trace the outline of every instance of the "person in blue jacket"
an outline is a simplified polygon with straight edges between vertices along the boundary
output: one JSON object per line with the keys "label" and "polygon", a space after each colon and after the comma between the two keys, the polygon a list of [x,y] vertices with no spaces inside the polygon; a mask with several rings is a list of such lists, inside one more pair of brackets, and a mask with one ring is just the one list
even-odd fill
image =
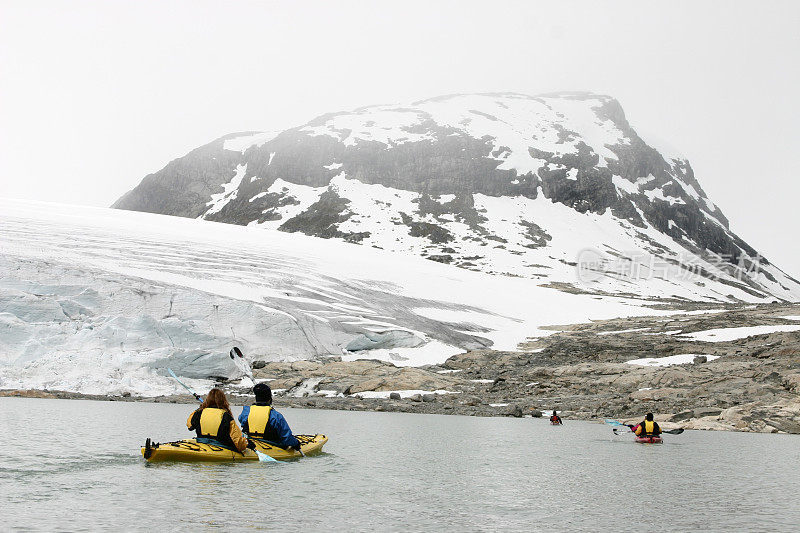
{"label": "person in blue jacket", "polygon": [[266,383],[257,383],[253,389],[256,401],[254,406],[244,406],[243,410],[238,419],[243,431],[251,438],[262,439],[274,443],[283,448],[291,448],[300,451],[300,444],[282,415],[272,408],[272,390]]}

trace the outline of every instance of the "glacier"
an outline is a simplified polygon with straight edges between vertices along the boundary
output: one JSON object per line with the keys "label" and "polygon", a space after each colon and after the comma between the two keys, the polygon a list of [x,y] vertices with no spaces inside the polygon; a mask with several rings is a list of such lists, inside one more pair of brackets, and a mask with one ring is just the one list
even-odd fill
{"label": "glacier", "polygon": [[[452,355],[477,348],[513,349],[528,338],[552,334],[546,327],[623,316],[668,314],[672,311],[642,306],[647,302],[638,298],[568,293],[541,286],[533,279],[474,272],[410,255],[298,234],[177,217],[111,209],[0,199],[0,389],[44,389],[96,394],[155,396],[183,392],[164,370],[170,365],[192,386],[207,390],[215,378],[248,381],[250,372],[227,356],[233,345],[241,347],[248,361],[288,361],[329,356],[380,358],[401,366],[439,363]],[[403,346],[351,352],[343,349],[355,340],[390,331],[402,332]]]}

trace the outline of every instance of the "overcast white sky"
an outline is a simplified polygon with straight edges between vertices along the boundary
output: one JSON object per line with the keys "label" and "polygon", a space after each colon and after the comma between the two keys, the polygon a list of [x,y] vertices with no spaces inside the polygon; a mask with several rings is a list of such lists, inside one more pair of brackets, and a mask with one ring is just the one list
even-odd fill
{"label": "overcast white sky", "polygon": [[793,276],[800,276],[799,199],[800,189],[800,1],[710,2],[536,1],[266,2],[18,1],[0,0],[0,196],[107,206],[151,172],[200,145],[232,131],[281,129],[303,123],[319,114],[372,104],[400,102],[460,92],[512,91],[531,94],[564,90],[587,90],[616,96],[635,129],[665,139],[689,158],[704,189],[731,220],[732,229]]}

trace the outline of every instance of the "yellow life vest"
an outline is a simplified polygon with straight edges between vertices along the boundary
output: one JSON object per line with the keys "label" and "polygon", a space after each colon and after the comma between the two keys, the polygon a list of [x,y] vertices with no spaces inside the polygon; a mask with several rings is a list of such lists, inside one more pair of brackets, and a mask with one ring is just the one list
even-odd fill
{"label": "yellow life vest", "polygon": [[252,436],[261,437],[265,435],[271,411],[271,406],[265,406],[253,405],[250,408],[247,420],[248,434]]}
{"label": "yellow life vest", "polygon": [[209,438],[216,438],[220,435],[223,418],[226,413],[226,411],[222,409],[208,407],[203,409],[200,416],[199,425],[199,436]]}
{"label": "yellow life vest", "polygon": [[195,411],[187,422],[187,427],[191,430],[196,431],[197,439],[208,439],[233,450],[236,450],[236,446],[233,441],[231,435],[231,426],[233,419],[230,413],[223,409],[207,407]]}
{"label": "yellow life vest", "polygon": [[[640,426],[640,431],[639,435],[643,437],[648,436],[653,436],[657,435],[656,430],[657,425],[656,425],[655,421],[644,420]],[[660,430],[657,432],[660,433]]]}

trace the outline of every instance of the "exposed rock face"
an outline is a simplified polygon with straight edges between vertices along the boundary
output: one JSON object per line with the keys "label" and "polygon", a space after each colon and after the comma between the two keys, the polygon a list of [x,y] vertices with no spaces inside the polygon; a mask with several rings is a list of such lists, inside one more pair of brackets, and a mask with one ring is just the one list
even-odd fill
{"label": "exposed rock face", "polygon": [[[636,424],[647,411],[654,412],[665,428],[674,428],[800,433],[800,400],[796,394],[800,387],[800,332],[774,332],[728,341],[702,342],[676,335],[676,328],[689,332],[725,327],[781,325],[791,321],[781,317],[797,315],[795,307],[766,307],[756,310],[733,310],[705,315],[678,315],[673,317],[622,319],[578,325],[535,341],[522,353],[478,350],[451,357],[444,365],[425,368],[401,369],[379,361],[271,363],[254,373],[257,378],[274,377],[276,386],[288,388],[289,396],[303,383],[315,378],[320,385],[309,394],[331,396],[329,391],[337,391],[336,397],[321,398],[318,407],[394,410],[420,412],[448,412],[486,416],[539,416],[556,407],[565,418],[594,419],[612,417]],[[661,358],[684,352],[707,354],[686,358],[684,363],[667,366],[634,365],[626,362],[646,356]],[[385,392],[403,390],[445,390],[455,394],[388,395],[386,400],[363,400],[352,395],[362,392]]]}
{"label": "exposed rock face", "polygon": [[[225,136],[174,161],[118,200],[113,207],[272,228],[422,255],[436,261],[487,272],[511,274],[579,286],[584,290],[621,292],[619,268],[644,268],[624,290],[649,296],[727,299],[798,299],[798,283],[773,266],[728,229],[727,218],[706,196],[688,161],[677,155],[658,150],[640,137],[628,123],[619,103],[611,97],[584,93],[567,93],[536,96],[513,94],[458,95],[431,99],[404,106],[378,106],[322,116],[303,126],[272,135],[246,133]],[[588,279],[575,279],[575,262],[593,273]],[[596,256],[580,256],[584,248],[595,248]],[[688,274],[698,277],[688,282],[674,280]]]}
{"label": "exposed rock face", "polygon": [[335,361],[300,361],[292,363],[272,362],[253,372],[254,379],[273,379],[269,382],[272,389],[285,389],[290,396],[307,379],[320,378],[311,392],[329,391],[351,395],[363,392],[380,392],[406,390],[447,390],[461,380],[445,374],[438,374],[414,367],[399,368],[389,363],[372,360],[364,360],[348,362]]}

